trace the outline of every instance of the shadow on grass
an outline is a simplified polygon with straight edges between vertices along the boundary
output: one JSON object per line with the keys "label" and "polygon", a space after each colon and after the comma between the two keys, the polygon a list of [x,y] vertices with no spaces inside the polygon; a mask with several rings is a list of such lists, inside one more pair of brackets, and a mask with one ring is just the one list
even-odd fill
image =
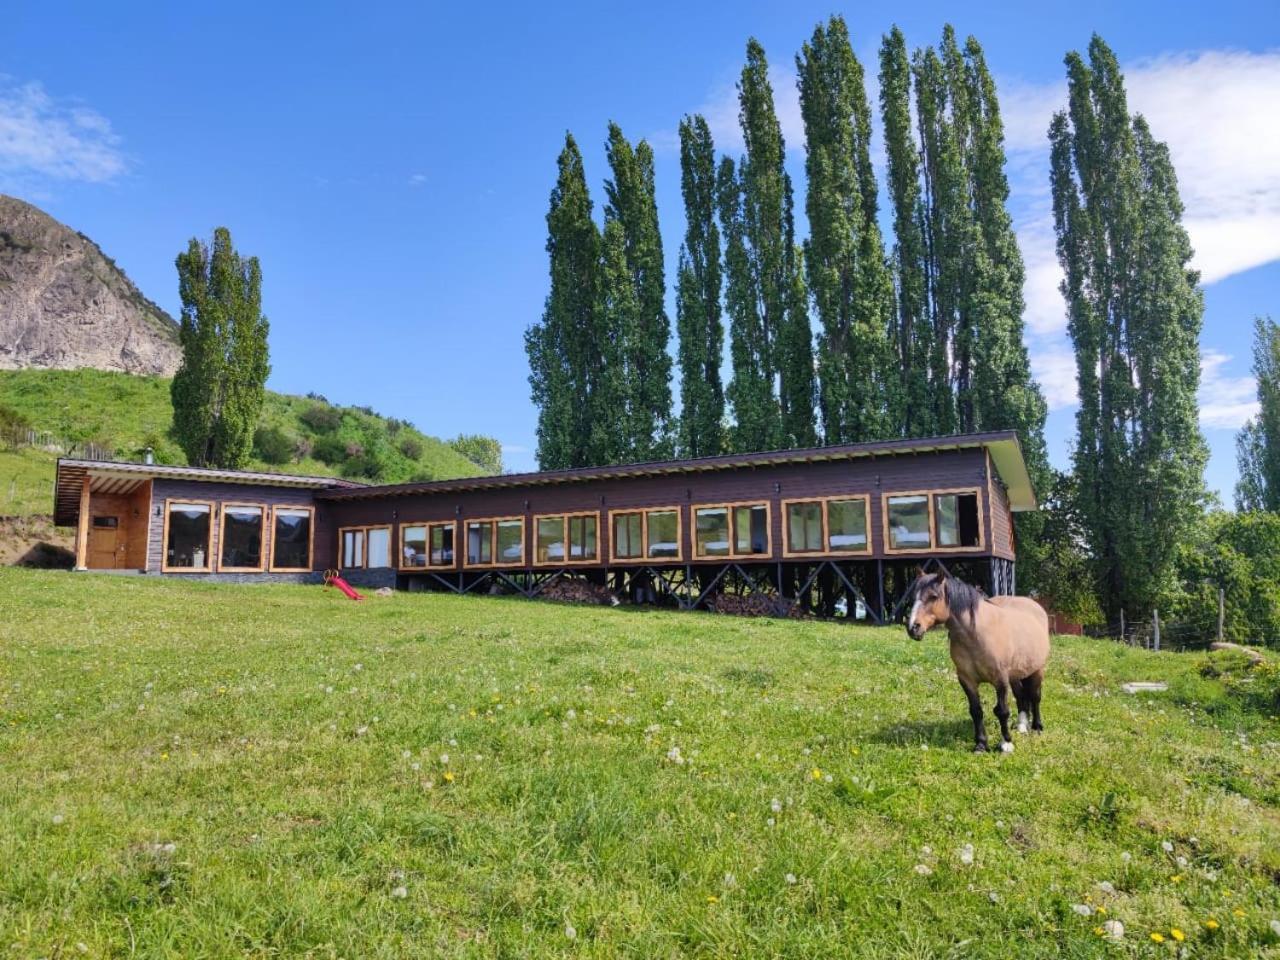
{"label": "shadow on grass", "polygon": [[922,742],[932,746],[968,751],[973,749],[973,724],[967,717],[952,720],[904,722],[883,727],[871,735],[870,739],[874,742],[895,746],[918,748]]}

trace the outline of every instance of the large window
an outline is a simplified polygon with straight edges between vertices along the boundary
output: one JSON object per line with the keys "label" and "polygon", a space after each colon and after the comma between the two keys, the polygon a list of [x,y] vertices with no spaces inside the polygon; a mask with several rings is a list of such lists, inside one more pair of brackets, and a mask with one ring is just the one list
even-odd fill
{"label": "large window", "polygon": [[165,550],[162,566],[164,570],[206,571],[211,570],[210,544],[212,525],[212,504],[208,502],[166,501],[165,531]]}
{"label": "large window", "polygon": [[377,569],[391,567],[391,526],[371,526],[362,527],[339,528],[339,537],[341,556],[341,568],[346,569]]}
{"label": "large window", "polygon": [[679,508],[674,507],[661,507],[639,510],[629,510],[617,511],[610,514],[611,532],[611,560],[617,562],[651,560],[667,561],[679,559],[681,555],[680,518]]}
{"label": "large window", "polygon": [[428,528],[426,524],[401,524],[400,529],[400,565],[402,569],[423,568],[427,566],[428,552]]}
{"label": "large window", "polygon": [[642,559],[644,555],[643,530],[644,518],[643,512],[626,512],[612,514],[612,555],[614,559],[625,560]]}
{"label": "large window", "polygon": [[759,504],[694,507],[694,555],[699,558],[759,556],[769,554],[771,545],[769,509],[767,504]]}
{"label": "large window", "polygon": [[904,551],[919,550],[960,550],[980,548],[983,542],[981,508],[978,490],[971,489],[934,491],[885,496],[887,544],[890,550]]}
{"label": "large window", "polygon": [[308,507],[278,507],[273,508],[271,568],[273,572],[296,571],[310,571],[312,563],[313,511]]}
{"label": "large window", "polygon": [[863,497],[833,497],[820,499],[784,502],[786,521],[786,556],[818,555],[867,552],[869,545],[867,533],[867,499]]}
{"label": "large window", "polygon": [[455,535],[455,524],[451,522],[440,524],[429,524],[430,551],[429,565],[433,567],[452,567],[455,563],[454,543]]}
{"label": "large window", "polygon": [[[516,517],[509,517],[467,521],[464,527],[466,542],[465,565],[470,566],[496,566],[511,567],[524,565],[524,519]],[[442,555],[445,551],[446,538],[442,537],[439,542]]]}
{"label": "large window", "polygon": [[265,509],[262,505],[227,503],[222,506],[219,546],[219,569],[225,571],[260,571],[263,567],[263,537],[265,521]]}
{"label": "large window", "polygon": [[544,565],[593,562],[599,559],[598,536],[598,514],[586,514],[535,516],[535,564]]}
{"label": "large window", "polygon": [[453,567],[455,526],[453,522],[415,523],[401,526],[401,554],[400,569],[419,569],[429,567]]}
{"label": "large window", "polygon": [[679,560],[681,552],[679,511],[675,508],[649,510],[645,512],[646,556],[651,559]]}

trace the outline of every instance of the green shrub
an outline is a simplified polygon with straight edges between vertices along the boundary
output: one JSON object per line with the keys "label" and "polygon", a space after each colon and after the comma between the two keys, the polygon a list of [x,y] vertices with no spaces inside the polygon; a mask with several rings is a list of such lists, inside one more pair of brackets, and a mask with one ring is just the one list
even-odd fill
{"label": "green shrub", "polygon": [[408,434],[400,439],[398,446],[400,453],[406,458],[412,461],[416,461],[420,459],[424,452],[425,448],[423,442],[412,434]]}
{"label": "green shrub", "polygon": [[320,404],[314,404],[299,415],[299,420],[308,427],[318,433],[329,433],[338,429],[342,422],[342,415],[340,409]]}
{"label": "green shrub", "polygon": [[316,459],[331,466],[337,466],[345,463],[348,458],[347,442],[336,435],[330,434],[319,437],[315,440],[312,453]]}
{"label": "green shrub", "polygon": [[254,432],[253,447],[254,453],[257,458],[268,464],[279,465],[291,462],[295,455],[297,444],[296,438],[278,426],[259,426]]}

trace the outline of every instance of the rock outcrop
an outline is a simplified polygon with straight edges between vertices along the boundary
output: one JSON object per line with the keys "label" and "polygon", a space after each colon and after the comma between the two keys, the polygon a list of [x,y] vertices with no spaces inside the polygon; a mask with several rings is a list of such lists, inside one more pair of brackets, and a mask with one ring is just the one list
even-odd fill
{"label": "rock outcrop", "polygon": [[173,375],[181,360],[177,322],[144,296],[94,242],[24,201],[0,194],[0,369],[36,368],[69,369],[85,367],[139,374]]}

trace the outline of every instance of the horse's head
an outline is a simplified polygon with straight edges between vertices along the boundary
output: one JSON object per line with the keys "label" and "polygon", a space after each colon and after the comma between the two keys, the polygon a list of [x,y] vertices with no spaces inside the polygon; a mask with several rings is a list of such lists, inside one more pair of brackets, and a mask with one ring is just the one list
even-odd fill
{"label": "horse's head", "polygon": [[945,570],[941,568],[934,574],[929,574],[920,569],[912,588],[913,603],[907,623],[907,632],[914,640],[921,640],[928,630],[939,624],[945,623],[952,617],[948,596],[948,578]]}

